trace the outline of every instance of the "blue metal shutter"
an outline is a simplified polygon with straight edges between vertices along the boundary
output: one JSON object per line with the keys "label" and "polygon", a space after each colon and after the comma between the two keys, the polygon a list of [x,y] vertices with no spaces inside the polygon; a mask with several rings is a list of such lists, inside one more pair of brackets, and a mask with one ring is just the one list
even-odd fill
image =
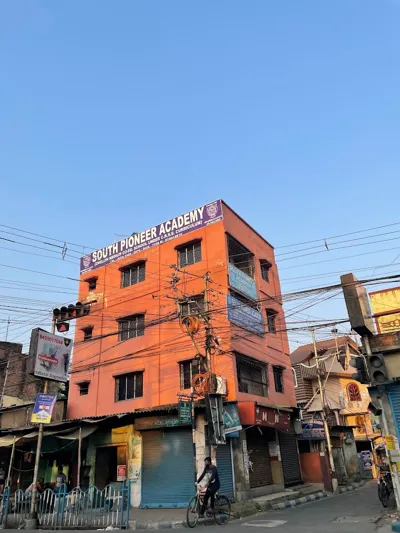
{"label": "blue metal shutter", "polygon": [[389,398],[392,410],[393,418],[396,426],[397,436],[400,439],[400,386],[392,386],[387,388],[389,394]]}
{"label": "blue metal shutter", "polygon": [[164,507],[168,508],[177,507],[186,507],[190,499],[194,494],[194,462],[192,436],[191,430],[185,429],[166,429],[154,431],[143,431],[142,499],[141,506],[151,508]]}
{"label": "blue metal shutter", "polygon": [[230,501],[234,502],[234,492],[233,481],[232,466],[231,451],[229,442],[228,440],[228,444],[218,446],[216,452],[216,457],[218,472],[220,480],[220,493],[228,497]]}

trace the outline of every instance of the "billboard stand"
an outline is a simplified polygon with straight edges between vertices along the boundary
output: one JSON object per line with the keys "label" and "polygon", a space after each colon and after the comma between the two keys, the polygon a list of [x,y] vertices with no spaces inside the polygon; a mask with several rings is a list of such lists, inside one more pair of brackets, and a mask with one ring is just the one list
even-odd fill
{"label": "billboard stand", "polygon": [[[34,470],[32,489],[31,507],[30,512],[30,516],[29,525],[27,520],[26,529],[37,529],[38,524],[37,521],[36,498],[37,494],[37,484],[39,468],[41,450],[43,438],[44,428],[44,424],[40,422],[38,432],[38,436],[36,452]],[[45,379],[43,392],[48,394],[48,379]],[[54,334],[55,332],[55,321],[53,317],[52,324],[51,333]]]}

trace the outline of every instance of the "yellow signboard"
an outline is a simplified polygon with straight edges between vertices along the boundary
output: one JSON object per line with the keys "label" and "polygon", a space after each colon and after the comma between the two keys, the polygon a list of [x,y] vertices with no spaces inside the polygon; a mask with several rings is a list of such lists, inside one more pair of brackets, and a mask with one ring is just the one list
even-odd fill
{"label": "yellow signboard", "polygon": [[391,332],[400,331],[400,287],[374,292],[369,294],[372,308],[374,315],[377,315],[375,319],[378,332],[382,334]]}

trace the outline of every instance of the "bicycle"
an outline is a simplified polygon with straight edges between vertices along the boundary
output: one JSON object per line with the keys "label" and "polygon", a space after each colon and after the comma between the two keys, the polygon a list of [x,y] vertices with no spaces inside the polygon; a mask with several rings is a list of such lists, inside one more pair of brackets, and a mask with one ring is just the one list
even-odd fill
{"label": "bicycle", "polygon": [[[231,505],[229,500],[225,495],[221,495],[217,492],[215,495],[215,503],[214,510],[208,507],[205,512],[205,516],[208,518],[213,518],[218,525],[224,525],[228,523],[230,515]],[[187,524],[189,528],[193,528],[197,525],[199,518],[201,507],[203,503],[205,494],[200,487],[197,487],[196,495],[190,500],[187,510]]]}
{"label": "bicycle", "polygon": [[394,492],[393,483],[392,479],[391,474],[387,465],[378,465],[379,471],[379,475],[377,480],[378,488],[378,496],[383,506],[383,507],[387,507],[390,495]]}

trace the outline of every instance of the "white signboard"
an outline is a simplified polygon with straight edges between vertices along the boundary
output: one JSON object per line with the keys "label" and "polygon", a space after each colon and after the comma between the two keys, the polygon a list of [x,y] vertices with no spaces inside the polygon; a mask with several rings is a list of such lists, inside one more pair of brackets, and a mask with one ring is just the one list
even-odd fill
{"label": "white signboard", "polygon": [[72,340],[61,336],[49,333],[39,328],[32,330],[30,349],[30,355],[35,358],[34,368],[33,372],[35,376],[55,381],[68,382],[68,371],[72,348]]}

